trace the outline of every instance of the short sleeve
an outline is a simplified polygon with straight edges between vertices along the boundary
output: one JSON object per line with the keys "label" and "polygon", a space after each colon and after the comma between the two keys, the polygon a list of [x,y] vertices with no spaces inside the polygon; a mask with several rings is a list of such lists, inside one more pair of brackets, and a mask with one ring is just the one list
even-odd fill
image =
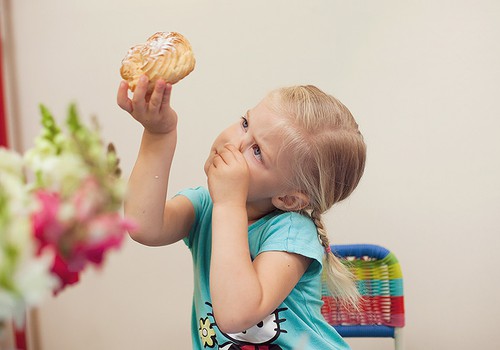
{"label": "short sleeve", "polygon": [[195,221],[187,237],[183,239],[184,243],[191,249],[193,245],[193,242],[197,239],[196,235],[203,220],[207,217],[207,212],[210,211],[211,216],[211,208],[212,204],[209,192],[206,188],[200,186],[200,187],[185,189],[176,194],[176,196],[180,195],[184,196],[190,200],[194,208],[195,214]]}
{"label": "short sleeve", "polygon": [[308,279],[316,276],[321,272],[324,253],[324,249],[319,241],[316,227],[310,218],[300,214],[291,212],[287,212],[273,218],[269,223],[265,230],[266,234],[262,238],[262,242],[258,253],[269,251],[284,251],[301,255],[312,259],[313,261],[304,275],[302,279]]}

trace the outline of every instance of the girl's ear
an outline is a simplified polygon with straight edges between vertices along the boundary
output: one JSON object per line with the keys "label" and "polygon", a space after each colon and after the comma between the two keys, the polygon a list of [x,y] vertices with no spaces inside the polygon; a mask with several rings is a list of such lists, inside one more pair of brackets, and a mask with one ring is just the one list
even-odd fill
{"label": "girl's ear", "polygon": [[305,194],[301,192],[297,191],[292,193],[281,196],[277,196],[272,198],[272,204],[278,209],[285,211],[298,211],[303,209],[309,205],[309,197]]}

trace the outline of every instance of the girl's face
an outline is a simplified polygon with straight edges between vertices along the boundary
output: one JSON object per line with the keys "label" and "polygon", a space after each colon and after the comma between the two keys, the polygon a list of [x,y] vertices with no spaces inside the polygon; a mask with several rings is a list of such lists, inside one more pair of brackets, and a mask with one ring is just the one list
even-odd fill
{"label": "girl's face", "polygon": [[284,118],[269,108],[268,101],[265,99],[227,128],[218,136],[214,142],[205,166],[206,173],[213,160],[216,151],[221,150],[224,145],[230,143],[237,147],[244,157],[248,165],[249,173],[249,189],[247,201],[248,210],[254,210],[258,213],[264,214],[274,209],[271,201],[273,197],[282,195],[286,192],[287,184],[286,177],[287,173],[286,169],[279,168],[278,164],[288,164],[289,155],[278,152],[282,146],[283,138],[279,132]]}

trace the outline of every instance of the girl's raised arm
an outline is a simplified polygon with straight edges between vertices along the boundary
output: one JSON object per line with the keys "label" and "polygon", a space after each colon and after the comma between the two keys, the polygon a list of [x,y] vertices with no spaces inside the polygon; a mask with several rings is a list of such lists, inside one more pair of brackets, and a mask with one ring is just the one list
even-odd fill
{"label": "girl's raised arm", "polygon": [[189,200],[181,196],[166,202],[169,175],[177,141],[177,115],[170,105],[172,86],[159,79],[151,96],[147,95],[148,78],[144,75],[139,81],[132,99],[128,98],[128,85],[125,81],[121,83],[118,91],[117,102],[119,106],[130,114],[145,127],[137,159],[129,179],[128,193],[125,202],[125,215],[138,222],[138,229],[128,233],[134,240],[147,245],[164,245],[172,243],[186,237],[194,220],[194,209]]}

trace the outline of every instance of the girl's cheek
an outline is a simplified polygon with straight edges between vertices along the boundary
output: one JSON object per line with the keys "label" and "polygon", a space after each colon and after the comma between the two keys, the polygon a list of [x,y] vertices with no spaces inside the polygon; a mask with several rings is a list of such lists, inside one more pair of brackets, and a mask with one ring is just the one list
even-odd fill
{"label": "girl's cheek", "polygon": [[249,149],[243,153],[245,159],[247,163],[249,173],[255,172],[257,174],[265,170],[263,163],[258,159],[255,157],[253,149]]}

